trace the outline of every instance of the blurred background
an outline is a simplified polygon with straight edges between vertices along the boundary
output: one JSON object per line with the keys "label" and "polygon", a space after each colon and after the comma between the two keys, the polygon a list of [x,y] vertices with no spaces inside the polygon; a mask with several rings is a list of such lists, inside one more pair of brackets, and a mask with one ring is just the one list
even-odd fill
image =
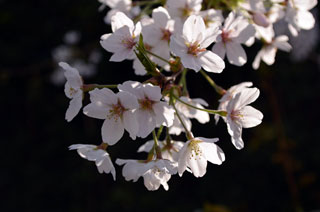
{"label": "blurred background", "polygon": [[[0,189],[2,194],[0,211],[162,211],[244,212],[249,211],[295,211],[320,212],[320,206],[320,136],[319,132],[320,128],[320,78],[319,29],[318,24],[313,30],[302,32],[300,38],[290,39],[294,49],[290,54],[278,52],[275,65],[269,67],[263,64],[258,71],[252,70],[251,64],[261,44],[257,43],[251,48],[246,48],[249,63],[240,68],[228,64],[223,73],[210,75],[218,84],[225,88],[244,81],[252,81],[261,91],[260,97],[252,105],[264,113],[263,123],[257,127],[244,130],[243,135],[246,147],[240,151],[234,149],[224,123],[220,121],[216,127],[212,115],[210,123],[203,125],[193,122],[193,130],[197,136],[221,138],[218,144],[226,153],[226,161],[220,166],[209,164],[207,168],[207,174],[199,179],[186,172],[183,177],[173,176],[168,183],[170,188],[167,192],[161,187],[158,191],[150,192],[144,187],[142,179],[135,183],[125,181],[121,174],[122,167],[116,166],[117,178],[115,183],[111,175],[99,174],[94,163],[81,159],[76,152],[67,150],[69,145],[78,143],[99,144],[101,140],[100,133],[102,122],[85,116],[80,113],[71,123],[67,123],[64,118],[69,101],[64,94],[64,83],[63,72],[57,67],[57,62],[64,60],[78,68],[86,83],[114,84],[129,80],[143,81],[148,78],[134,75],[131,61],[116,63],[109,62],[110,54],[100,47],[99,40],[101,35],[110,31],[110,26],[106,25],[103,20],[107,10],[98,11],[100,4],[96,1],[79,0],[57,1],[46,1],[34,0],[24,1],[0,0],[0,62],[1,110],[2,118],[1,131],[2,139]],[[209,102],[211,108],[216,108],[219,97],[200,75],[190,71],[187,76],[190,96],[194,98],[200,97]],[[107,148],[112,158],[135,159],[143,159],[147,155],[135,151],[148,139],[132,141],[126,134],[117,145]],[[317,7],[312,10],[317,20]],[[90,103],[87,97],[84,104]],[[184,140],[183,136],[175,139]]]}

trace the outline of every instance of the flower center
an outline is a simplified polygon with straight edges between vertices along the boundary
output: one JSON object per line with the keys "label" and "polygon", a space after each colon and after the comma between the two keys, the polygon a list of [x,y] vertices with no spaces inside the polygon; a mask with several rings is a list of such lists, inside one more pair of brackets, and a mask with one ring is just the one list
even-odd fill
{"label": "flower center", "polygon": [[180,9],[182,12],[182,16],[185,17],[189,17],[191,14],[193,10],[192,11],[192,7],[191,9],[187,3],[184,8],[180,8]]}
{"label": "flower center", "polygon": [[145,99],[142,99],[138,100],[141,108],[144,110],[152,110],[152,107],[154,103],[155,102],[149,99],[147,98],[149,97],[145,97]]}
{"label": "flower center", "polygon": [[192,56],[197,56],[197,54],[202,52],[206,51],[206,49],[202,49],[200,48],[200,44],[199,44],[196,42],[192,44],[187,44],[188,49],[187,52],[189,54],[194,55]]}
{"label": "flower center", "polygon": [[125,38],[121,41],[124,46],[128,49],[132,49],[136,44],[136,42],[135,42],[133,37],[127,37]]}
{"label": "flower center", "polygon": [[118,103],[112,105],[112,109],[110,109],[108,114],[107,116],[109,119],[114,118],[115,122],[116,121],[120,118],[122,118],[123,114],[126,110],[122,105],[119,100]]}
{"label": "flower center", "polygon": [[162,37],[161,40],[169,41],[172,34],[168,29],[161,29],[162,33]]}
{"label": "flower center", "polygon": [[222,30],[221,37],[222,37],[222,41],[225,43],[226,43],[232,40],[229,38],[230,32],[231,31],[226,31]]}
{"label": "flower center", "polygon": [[71,87],[70,86],[69,92],[70,96],[74,96],[77,91],[77,90]]}
{"label": "flower center", "polygon": [[238,120],[243,118],[244,117],[241,113],[240,111],[236,110],[237,111],[232,111],[230,115],[230,116],[233,122],[234,120],[234,122],[238,121]]}
{"label": "flower center", "polygon": [[201,157],[202,155],[202,151],[198,144],[203,141],[199,140],[192,140],[188,145],[188,146],[191,150],[190,159],[193,157],[198,158],[196,157]]}

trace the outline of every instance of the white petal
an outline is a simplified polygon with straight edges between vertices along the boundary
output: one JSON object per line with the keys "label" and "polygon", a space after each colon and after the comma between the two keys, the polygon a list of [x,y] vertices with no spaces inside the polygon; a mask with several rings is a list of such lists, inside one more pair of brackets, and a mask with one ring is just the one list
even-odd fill
{"label": "white petal", "polygon": [[205,24],[201,16],[190,15],[188,18],[185,22],[183,26],[183,36],[186,38],[187,42],[192,43],[202,41],[203,37],[203,34],[206,30]]}
{"label": "white petal", "polygon": [[90,97],[91,102],[97,102],[97,105],[108,105],[117,104],[118,99],[116,95],[115,95],[113,91],[107,88],[99,89],[95,88],[95,89],[89,92],[90,96]]}
{"label": "white petal", "polygon": [[121,104],[125,109],[132,109],[130,110],[138,108],[139,106],[136,96],[133,95],[128,92],[124,91],[120,91],[117,93],[117,97],[118,97]]}
{"label": "white petal", "polygon": [[202,177],[206,173],[207,161],[204,157],[200,156],[201,157],[197,156],[195,152],[192,152],[193,156],[191,156],[191,159],[187,161],[187,163],[190,168],[192,172],[195,177]]}
{"label": "white petal", "polygon": [[199,147],[200,146],[205,157],[208,161],[214,164],[220,165],[225,160],[225,156],[223,152],[216,144],[212,143],[204,142],[199,143]]}
{"label": "white petal", "polygon": [[302,29],[309,30],[313,28],[315,23],[315,20],[312,14],[308,11],[302,11],[298,10],[297,15],[297,25]]}
{"label": "white petal", "polygon": [[129,18],[122,12],[117,12],[113,17],[112,15],[111,21],[112,31],[114,32],[120,28],[124,26],[128,26],[131,31],[133,31],[134,26],[133,21]]}
{"label": "white petal", "polygon": [[166,9],[162,7],[157,7],[159,8],[154,9],[152,13],[152,18],[153,18],[156,25],[161,28],[165,29],[167,25],[168,20],[169,22],[170,17],[167,10]]}
{"label": "white petal", "polygon": [[139,123],[137,121],[136,117],[132,111],[125,111],[123,115],[123,123],[124,127],[129,133],[131,138],[134,140],[136,139],[136,136],[139,130]]}
{"label": "white petal", "polygon": [[138,109],[138,110],[135,111],[135,114],[137,118],[138,123],[140,123],[139,125],[139,129],[138,136],[144,138],[148,136],[154,129],[156,126],[156,120],[154,116],[150,113],[150,111]]}
{"label": "white petal", "polygon": [[244,128],[248,128],[257,126],[258,125],[262,122],[263,114],[258,110],[250,106],[246,106],[241,110],[241,114],[243,117],[244,118],[240,119],[242,127]]}
{"label": "white petal", "polygon": [[221,73],[225,67],[225,63],[224,62],[219,56],[214,53],[210,51],[206,51],[204,52],[203,52],[198,55],[199,57],[200,63],[201,65],[206,71],[216,73]]}
{"label": "white petal", "polygon": [[235,65],[240,66],[244,65],[247,61],[247,57],[245,52],[241,44],[230,41],[226,43],[226,52],[229,63]]}
{"label": "white petal", "polygon": [[244,147],[244,143],[242,139],[242,127],[238,124],[234,123],[231,119],[232,118],[227,118],[227,126],[228,132],[231,136],[231,140],[234,146],[239,150],[243,148]]}
{"label": "white petal", "polygon": [[223,59],[225,58],[226,50],[226,48],[224,42],[217,42],[217,44],[216,42],[212,48],[212,52],[213,52]]}
{"label": "white petal", "polygon": [[82,106],[82,93],[81,93],[77,96],[76,96],[72,99],[71,99],[68,109],[67,109],[65,117],[68,122],[69,122],[77,115],[80,110]]}
{"label": "white petal", "polygon": [[158,126],[165,125],[163,126],[169,127],[173,124],[174,114],[174,110],[165,102],[159,102],[153,105],[153,109],[155,114],[155,118]]}
{"label": "white petal", "polygon": [[112,118],[108,119],[110,118],[105,119],[104,124],[103,122],[102,130],[101,130],[103,142],[104,142],[110,145],[113,145],[119,141],[123,135],[124,131],[124,127],[122,123],[120,118],[116,120],[112,117]]}

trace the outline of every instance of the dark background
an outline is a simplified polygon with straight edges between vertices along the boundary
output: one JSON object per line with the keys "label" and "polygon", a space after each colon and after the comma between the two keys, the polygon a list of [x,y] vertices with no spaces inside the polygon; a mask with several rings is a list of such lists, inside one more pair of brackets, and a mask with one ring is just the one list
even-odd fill
{"label": "dark background", "polygon": [[[70,101],[64,95],[63,87],[53,85],[50,81],[50,77],[57,64],[52,59],[51,53],[54,48],[63,43],[62,38],[68,30],[78,30],[83,35],[78,46],[81,52],[86,52],[88,46],[98,48],[104,56],[98,66],[98,74],[93,78],[87,79],[85,83],[116,84],[130,79],[143,81],[148,78],[134,76],[130,61],[119,63],[108,62],[110,55],[99,46],[99,37],[111,29],[102,22],[106,11],[98,12],[99,3],[95,1],[76,0],[62,1],[40,1],[34,0],[24,1],[0,0],[0,44],[1,128],[1,167],[0,184],[1,198],[0,211],[172,211],[199,211],[218,212],[241,211],[320,211],[319,162],[320,138],[319,134],[320,72],[318,65],[318,46],[301,62],[293,62],[288,53],[278,52],[275,65],[269,67],[262,65],[260,69],[255,71],[251,69],[251,64],[261,44],[256,44],[251,48],[247,48],[248,64],[240,68],[228,65],[222,74],[211,74],[217,83],[225,88],[244,81],[252,81],[261,91],[260,97],[252,105],[264,113],[263,123],[257,127],[244,130],[243,137],[246,147],[239,152],[232,145],[224,123],[220,121],[216,127],[212,116],[210,123],[205,125],[193,124],[193,130],[196,136],[221,138],[218,144],[226,153],[226,161],[220,166],[209,164],[204,178],[196,178],[186,172],[183,177],[173,176],[169,182],[170,189],[166,192],[162,187],[157,191],[151,193],[144,187],[142,179],[135,183],[125,181],[121,174],[121,167],[116,166],[117,180],[113,181],[111,175],[99,174],[94,163],[81,159],[75,151],[69,151],[67,146],[77,143],[100,144],[101,121],[89,118],[80,113],[71,123],[67,123],[63,117]],[[188,75],[188,85],[191,97],[200,97],[209,102],[211,108],[216,108],[219,97],[200,75],[190,71]],[[134,153],[147,139],[131,141],[126,133],[121,142],[107,149],[113,158],[142,159],[147,155]]]}

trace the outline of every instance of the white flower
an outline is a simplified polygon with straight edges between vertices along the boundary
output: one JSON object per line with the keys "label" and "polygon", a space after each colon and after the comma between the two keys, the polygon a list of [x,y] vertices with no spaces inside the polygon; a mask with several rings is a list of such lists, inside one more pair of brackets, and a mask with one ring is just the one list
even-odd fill
{"label": "white flower", "polygon": [[184,172],[188,166],[195,177],[202,177],[206,173],[207,161],[208,161],[214,164],[220,165],[225,160],[225,156],[222,150],[214,143],[218,141],[218,138],[212,139],[198,137],[191,140],[187,141],[181,149],[179,153],[178,168],[178,172],[181,177]]}
{"label": "white flower", "polygon": [[[144,37],[144,41],[148,44],[153,47],[151,50],[153,53],[167,60],[171,59],[170,58],[170,51],[169,46],[170,36],[173,34],[175,25],[175,21],[171,19],[166,9],[162,7],[157,7],[159,8],[154,9],[152,13],[152,18],[151,23],[145,26],[143,26],[142,33]],[[156,58],[154,58],[154,60],[158,65],[163,66],[166,64],[165,62],[160,60]]]}
{"label": "white flower", "polygon": [[77,150],[78,153],[81,157],[86,159],[90,161],[95,161],[95,163],[100,174],[101,173],[111,173],[113,176],[114,181],[116,177],[115,169],[110,158],[109,154],[104,150],[95,145],[83,144],[75,144],[70,146],[69,145],[69,150]]}
{"label": "white flower", "polygon": [[183,31],[182,36],[175,35],[171,37],[170,48],[173,53],[181,58],[182,63],[185,68],[189,68],[194,70],[197,72],[203,67],[205,71],[211,72],[220,73],[225,67],[224,61],[220,57],[214,53],[205,49],[213,42],[214,42],[219,32],[218,27],[211,27],[207,29],[203,20],[201,16],[191,15],[185,22],[183,26]]}
{"label": "white flower", "polygon": [[112,9],[110,10],[109,10],[105,18],[105,22],[109,24],[111,21],[112,16],[116,14],[118,12],[122,12],[128,16],[131,16],[130,11],[132,7],[132,1],[130,0],[100,0],[98,1],[104,5],[108,5],[107,6]]}
{"label": "white flower", "polygon": [[134,113],[136,117],[139,124],[139,130],[137,136],[144,138],[150,134],[154,129],[155,127],[159,127],[162,125],[169,127],[172,125],[174,117],[174,110],[166,102],[160,101],[162,97],[161,90],[159,86],[155,86],[150,84],[142,84],[138,82],[128,81],[124,83],[117,86],[120,91],[125,91],[130,93],[136,96],[138,100],[139,104],[138,108]]}
{"label": "white flower", "polygon": [[253,63],[252,66],[254,69],[258,69],[260,65],[260,61],[262,60],[268,65],[272,65],[275,61],[275,59],[276,53],[278,49],[288,52],[291,50],[291,45],[286,41],[288,41],[288,37],[284,35],[280,36],[279,36],[272,40],[272,42],[270,43],[265,44],[262,48],[258,53],[255,58]]}
{"label": "white flower", "polygon": [[308,30],[314,27],[315,21],[313,15],[308,11],[317,5],[317,0],[288,0],[287,3],[286,15],[285,19],[288,23],[288,26],[290,31],[293,36],[297,36],[300,29]]}
{"label": "white flower", "polygon": [[[182,114],[188,118],[194,118],[199,122],[202,124],[209,122],[210,120],[209,114],[207,112],[203,111],[190,107],[185,104],[178,101],[177,100],[175,105],[178,111]],[[203,105],[204,106],[208,106],[208,103],[204,100],[200,98],[196,98],[192,99],[188,97],[184,96],[181,96],[180,99],[184,102],[185,102],[198,108],[204,109]]]}
{"label": "white flower", "polygon": [[118,141],[120,140],[123,135],[125,128],[129,133],[131,138],[135,140],[139,127],[139,123],[138,123],[134,114],[134,110],[138,108],[138,104],[137,100],[135,96],[127,92],[121,91],[116,94],[108,88],[98,89],[97,88],[90,92],[90,97],[91,103],[83,109],[85,115],[95,118],[100,119],[105,119],[102,128],[102,137],[104,142],[110,145],[114,145]]}
{"label": "white flower", "polygon": [[220,10],[208,9],[210,10],[204,10],[199,12],[198,15],[200,15],[202,17],[207,28],[214,27],[217,25],[221,25],[224,19],[223,14],[222,16],[222,11]]}
{"label": "white flower", "polygon": [[252,107],[247,105],[253,102],[258,98],[260,91],[256,88],[245,88],[240,92],[236,94],[234,98],[230,100],[227,106],[227,119],[226,119],[228,131],[231,136],[232,144],[238,149],[243,149],[244,145],[242,138],[242,128],[249,128],[254,127],[258,125],[262,122],[263,114],[259,111]]}
{"label": "white flower", "polygon": [[[220,103],[218,107],[218,110],[222,111],[226,111],[227,107],[228,104],[231,99],[234,98],[235,95],[243,90],[243,89],[251,87],[254,84],[251,82],[242,82],[242,83],[235,85],[229,88],[221,98],[219,101]],[[219,115],[215,115],[215,119],[216,123],[217,123],[220,117]],[[225,117],[221,117],[225,120],[223,121],[226,121],[226,118]]]}
{"label": "white flower", "polygon": [[110,52],[114,53],[110,59],[110,61],[120,62],[126,59],[133,59],[135,55],[133,50],[139,38],[139,35],[141,31],[141,24],[139,21],[135,26],[132,20],[125,15],[125,14],[121,12],[117,12],[113,17],[112,15],[111,21],[112,29],[113,33],[110,33],[102,35],[100,43],[104,49]]}
{"label": "white flower", "polygon": [[[179,153],[180,150],[184,144],[184,142],[179,141],[175,141],[171,140],[168,144],[167,141],[159,141],[159,146],[161,150],[161,154],[163,159],[166,159],[172,162],[176,162],[178,161]],[[138,152],[149,152],[152,148],[154,144],[154,140],[149,140],[151,141],[147,141],[146,143],[139,147]]]}
{"label": "white flower", "polygon": [[164,189],[168,191],[169,187],[167,183],[171,177],[171,175],[177,173],[177,169],[176,165],[168,160],[158,159],[160,160],[155,160],[148,162],[141,161],[135,160],[129,160],[117,159],[116,162],[119,165],[124,165],[122,172],[122,176],[123,175],[127,181],[133,180],[135,182],[142,176],[144,179],[144,184],[148,190],[152,191],[156,190],[161,186],[159,185],[163,185]]}
{"label": "white flower", "polygon": [[[180,132],[185,132],[185,130],[179,119],[177,115],[175,113],[173,123],[171,127],[169,129],[169,134],[174,135],[179,135],[182,133]],[[184,115],[180,113],[179,112],[180,117],[188,131],[191,131],[192,124],[190,119],[188,118]]]}
{"label": "white flower", "polygon": [[82,89],[83,83],[81,76],[79,74],[78,70],[74,68],[69,66],[68,64],[64,62],[60,62],[59,65],[65,70],[64,74],[67,80],[65,84],[65,88],[64,90],[67,97],[71,100],[65,116],[66,120],[69,122],[77,115],[80,110],[82,106],[83,93]]}
{"label": "white flower", "polygon": [[202,0],[167,0],[166,3],[166,7],[167,7],[170,14],[173,18],[177,17],[183,19],[183,20],[190,16],[194,14],[197,14],[201,9]]}
{"label": "white flower", "polygon": [[254,37],[255,33],[254,27],[250,24],[248,22],[244,17],[240,16],[236,17],[235,13],[231,11],[225,21],[224,25],[222,29],[222,33],[217,37],[217,43],[213,46],[212,51],[217,54],[224,59],[225,55],[227,55],[228,60],[231,64],[235,65],[240,66],[244,65],[247,61],[247,57],[245,52],[241,44],[245,43],[249,40]]}

